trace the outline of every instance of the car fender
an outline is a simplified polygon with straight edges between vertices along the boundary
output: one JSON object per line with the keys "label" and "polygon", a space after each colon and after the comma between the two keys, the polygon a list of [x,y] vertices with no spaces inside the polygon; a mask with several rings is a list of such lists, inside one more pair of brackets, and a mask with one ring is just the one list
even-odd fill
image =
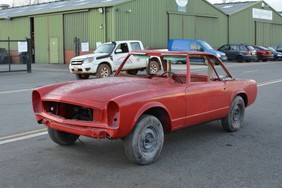
{"label": "car fender", "polygon": [[151,103],[147,103],[142,106],[137,112],[133,120],[131,130],[132,130],[135,125],[140,117],[147,111],[153,108],[161,108],[165,110],[169,117],[168,117],[171,122],[171,116],[168,109],[161,103],[157,102],[149,102]]}
{"label": "car fender", "polygon": [[246,106],[248,106],[248,96],[244,90],[242,88],[241,90],[237,90],[232,93],[230,100],[230,106],[232,103],[233,99],[237,96],[241,96],[242,97],[244,101]]}

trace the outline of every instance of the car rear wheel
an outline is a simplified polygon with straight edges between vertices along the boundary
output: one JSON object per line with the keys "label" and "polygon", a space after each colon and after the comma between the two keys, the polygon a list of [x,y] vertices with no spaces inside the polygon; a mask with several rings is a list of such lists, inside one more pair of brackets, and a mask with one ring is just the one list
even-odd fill
{"label": "car rear wheel", "polygon": [[238,60],[236,61],[240,63],[244,61],[244,57],[242,56],[237,56],[236,60]]}
{"label": "car rear wheel", "polygon": [[222,125],[225,130],[230,132],[234,132],[240,129],[242,126],[243,121],[245,112],[245,105],[244,101],[241,96],[236,96],[233,100],[231,106],[229,110],[228,116],[222,119]]}
{"label": "car rear wheel", "polygon": [[164,138],[164,133],[162,125],[160,121],[155,116],[149,115],[142,115],[136,124],[134,128],[130,134],[125,138],[124,145],[126,155],[128,159],[140,165],[146,165],[152,163],[157,160],[161,152],[163,146]]}
{"label": "car rear wheel", "polygon": [[158,62],[154,60],[150,60],[148,67],[150,69],[148,71],[150,72],[147,74],[155,74],[159,72],[160,68],[160,66]]}
{"label": "car rear wheel", "polygon": [[100,78],[109,77],[111,74],[111,68],[106,64],[102,64],[100,65],[99,65],[96,75],[96,77]]}
{"label": "car rear wheel", "polygon": [[64,146],[73,144],[79,137],[79,135],[71,134],[72,133],[67,133],[62,131],[56,130],[52,128],[48,127],[48,133],[50,138],[56,143],[60,145],[63,145]]}
{"label": "car rear wheel", "polygon": [[75,74],[76,78],[79,79],[88,79],[90,75],[82,74]]}

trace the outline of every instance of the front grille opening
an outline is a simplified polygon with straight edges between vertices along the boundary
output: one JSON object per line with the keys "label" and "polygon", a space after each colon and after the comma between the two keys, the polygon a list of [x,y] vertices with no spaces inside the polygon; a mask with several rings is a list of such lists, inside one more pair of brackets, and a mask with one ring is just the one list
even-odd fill
{"label": "front grille opening", "polygon": [[45,112],[61,117],[65,119],[73,119],[85,121],[93,121],[93,109],[80,106],[73,105],[64,103],[54,102],[45,102],[43,103],[45,111]]}

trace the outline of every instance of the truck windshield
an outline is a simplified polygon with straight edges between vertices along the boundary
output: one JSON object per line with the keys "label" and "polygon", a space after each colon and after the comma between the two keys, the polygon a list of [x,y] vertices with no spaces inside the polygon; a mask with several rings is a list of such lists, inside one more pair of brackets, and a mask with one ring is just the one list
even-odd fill
{"label": "truck windshield", "polygon": [[111,44],[103,44],[98,47],[95,51],[94,53],[96,54],[101,53],[106,53],[110,54],[112,51],[114,47],[114,44],[110,43]]}
{"label": "truck windshield", "polygon": [[213,49],[209,44],[204,41],[202,41],[201,44],[204,48],[205,49],[209,50],[213,50]]}

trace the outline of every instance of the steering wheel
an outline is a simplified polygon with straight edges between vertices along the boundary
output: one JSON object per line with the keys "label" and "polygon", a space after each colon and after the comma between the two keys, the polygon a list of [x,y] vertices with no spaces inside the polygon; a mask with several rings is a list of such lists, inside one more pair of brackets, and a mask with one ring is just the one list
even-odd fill
{"label": "steering wheel", "polygon": [[170,71],[164,71],[166,72],[162,73],[161,77],[164,77],[165,74],[171,74],[176,78],[178,79],[176,80],[171,77],[172,79],[179,83],[183,84],[183,82],[181,78],[175,73]]}

